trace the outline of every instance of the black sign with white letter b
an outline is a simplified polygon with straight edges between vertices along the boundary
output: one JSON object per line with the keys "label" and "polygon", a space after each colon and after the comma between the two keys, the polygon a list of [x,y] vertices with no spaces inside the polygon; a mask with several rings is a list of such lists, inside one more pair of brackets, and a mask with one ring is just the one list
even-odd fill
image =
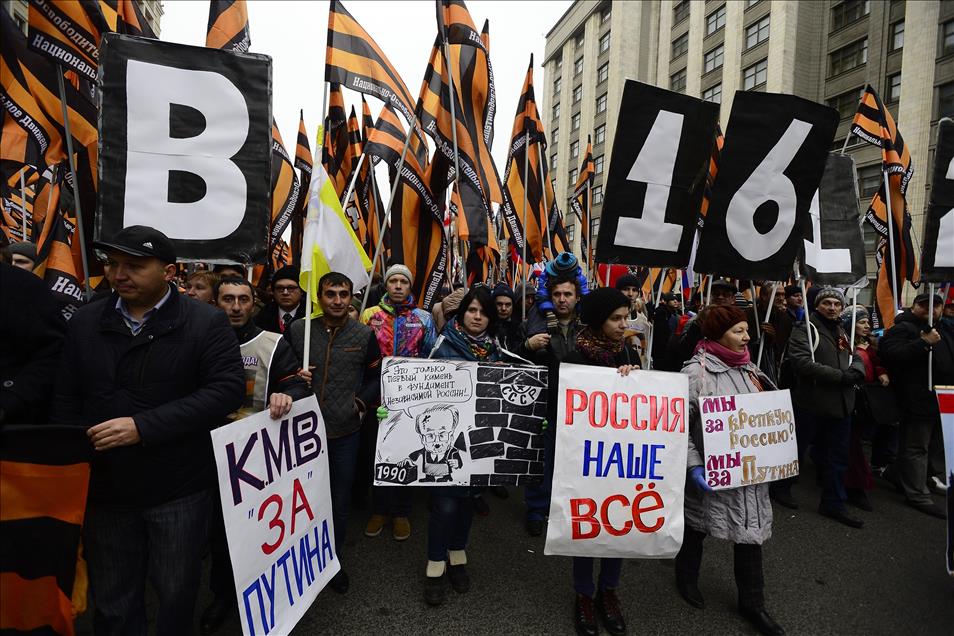
{"label": "black sign with white letter b", "polygon": [[695,266],[695,271],[737,278],[771,280],[783,280],[789,277],[804,234],[804,225],[809,222],[809,209],[825,168],[827,155],[838,123],[838,114],[834,109],[791,95],[739,91],[735,95],[710,205],[700,239]]}
{"label": "black sign with white letter b", "polygon": [[925,224],[921,272],[922,280],[932,282],[948,282],[954,279],[954,120],[945,117],[939,121],[935,157],[934,174]]}
{"label": "black sign with white letter b", "polygon": [[102,39],[99,84],[102,97],[99,132],[100,146],[100,184],[95,238],[106,241],[125,226],[149,225],[165,233],[175,243],[178,259],[221,262],[264,263],[270,213],[271,128],[271,59],[266,55],[242,54],[109,33]]}
{"label": "black sign with white letter b", "polygon": [[596,256],[598,262],[659,267],[684,267],[688,264],[719,112],[718,105],[627,79],[624,90],[602,209]]}

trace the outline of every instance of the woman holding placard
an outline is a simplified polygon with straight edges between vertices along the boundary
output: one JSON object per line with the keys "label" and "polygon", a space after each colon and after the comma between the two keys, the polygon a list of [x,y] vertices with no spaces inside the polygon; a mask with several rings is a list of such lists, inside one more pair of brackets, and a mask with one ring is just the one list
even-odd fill
{"label": "woman holding placard", "polygon": [[688,474],[685,497],[685,531],[683,545],[676,559],[676,582],[680,594],[692,607],[703,608],[705,603],[697,584],[703,551],[703,540],[708,535],[734,542],[734,566],[740,612],[761,634],[780,635],[785,632],[767,613],[764,605],[761,545],[771,536],[772,508],[766,483],[715,491],[706,483],[702,427],[698,399],[702,396],[727,396],[775,389],[768,377],[757,368],[750,358],[747,314],[740,308],[731,306],[711,306],[700,314],[699,319],[703,338],[696,347],[694,355],[681,370],[689,376],[690,430],[687,461]]}
{"label": "woman holding placard", "polygon": [[[630,301],[619,289],[601,288],[587,294],[582,301],[581,321],[587,325],[576,337],[576,349],[563,362],[615,368],[625,377],[633,369],[639,369],[640,357],[638,351],[626,342],[627,325],[630,309]],[[575,625],[577,634],[589,636],[598,634],[597,613],[610,634],[619,635],[626,633],[625,622],[616,590],[619,586],[622,563],[620,558],[600,558],[599,586],[595,585],[593,579],[594,559],[590,557],[573,557],[573,581],[576,594],[575,613]]]}

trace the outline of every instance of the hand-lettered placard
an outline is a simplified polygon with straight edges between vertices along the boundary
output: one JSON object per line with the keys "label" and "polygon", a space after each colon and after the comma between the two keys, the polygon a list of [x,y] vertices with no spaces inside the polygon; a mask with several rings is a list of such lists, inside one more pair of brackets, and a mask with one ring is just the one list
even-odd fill
{"label": "hand-lettered placard", "polygon": [[709,485],[717,490],[774,481],[798,475],[799,468],[794,415],[789,390],[721,396],[705,396],[698,398],[706,459],[706,478]]}
{"label": "hand-lettered placard", "polygon": [[616,369],[568,364],[562,364],[560,368],[554,473],[545,553],[571,556],[671,558],[681,547],[684,528],[683,505],[687,454],[688,380],[683,374],[636,370],[623,378]]}

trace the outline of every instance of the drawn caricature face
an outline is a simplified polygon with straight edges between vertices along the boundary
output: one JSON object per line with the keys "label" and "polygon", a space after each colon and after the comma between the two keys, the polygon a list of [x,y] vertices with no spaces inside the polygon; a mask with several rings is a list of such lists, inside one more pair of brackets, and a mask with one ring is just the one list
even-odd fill
{"label": "drawn caricature face", "polygon": [[440,410],[418,415],[418,432],[421,437],[425,450],[433,456],[444,457],[452,443],[455,426],[453,412],[449,410]]}

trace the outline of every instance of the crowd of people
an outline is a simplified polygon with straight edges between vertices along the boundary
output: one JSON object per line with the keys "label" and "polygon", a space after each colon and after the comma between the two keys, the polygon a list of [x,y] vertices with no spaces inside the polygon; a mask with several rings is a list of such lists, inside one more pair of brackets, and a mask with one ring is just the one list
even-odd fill
{"label": "crowd of people", "polygon": [[[765,282],[758,287],[719,279],[697,294],[644,294],[642,278],[627,273],[610,286],[591,290],[574,255],[565,253],[550,261],[535,283],[449,289],[430,312],[415,304],[412,270],[395,262],[360,297],[348,277],[331,271],[318,281],[318,317],[308,322],[297,268],[279,268],[260,289],[251,285],[245,266],[225,265],[183,272],[171,241],[153,227],[133,226],[98,244],[110,290],[92,298],[66,322],[42,281],[30,273],[36,257],[22,243],[4,248],[1,275],[3,332],[19,334],[0,352],[0,424],[54,423],[85,427],[94,452],[82,541],[97,634],[145,633],[147,579],[157,593],[159,634],[191,634],[204,553],[210,554],[213,601],[201,614],[200,632],[211,635],[237,609],[208,431],[264,409],[276,420],[289,412],[294,400],[315,394],[325,421],[336,551],[340,555],[354,502],[371,510],[363,532],[370,540],[388,530],[395,541],[410,538],[414,488],[370,485],[377,423],[389,414],[380,404],[380,361],[387,356],[529,363],[548,367],[550,388],[557,387],[561,362],[611,367],[623,376],[647,367],[689,376],[690,426],[683,545],[676,559],[675,589],[692,608],[706,605],[698,583],[705,536],[733,541],[739,613],[764,635],[785,633],[766,610],[761,546],[772,533],[773,503],[795,509],[817,496],[819,514],[858,530],[872,505],[867,495],[877,477],[893,485],[911,507],[936,518],[946,515],[933,499],[946,485],[938,404],[929,384],[954,384],[954,304],[921,292],[883,335],[873,333],[866,308],[848,305],[842,290]],[[795,412],[799,460],[810,454],[818,487],[798,478],[714,492],[706,481],[697,397],[791,388]],[[506,488],[429,487],[423,596],[429,605],[441,605],[451,590],[462,595],[470,589],[468,541],[474,514],[488,514],[484,495],[511,496]],[[618,593],[622,559],[602,559],[572,558],[573,622],[578,634],[627,633]],[[555,428],[545,424],[546,471],[541,484],[524,487],[525,531],[536,538],[546,531],[554,458]],[[349,576],[344,568],[328,584],[337,593],[348,593]],[[549,390],[546,422],[557,422],[557,390]],[[311,325],[309,366],[303,369],[305,330]],[[458,416],[447,410],[430,414],[434,418]]]}

